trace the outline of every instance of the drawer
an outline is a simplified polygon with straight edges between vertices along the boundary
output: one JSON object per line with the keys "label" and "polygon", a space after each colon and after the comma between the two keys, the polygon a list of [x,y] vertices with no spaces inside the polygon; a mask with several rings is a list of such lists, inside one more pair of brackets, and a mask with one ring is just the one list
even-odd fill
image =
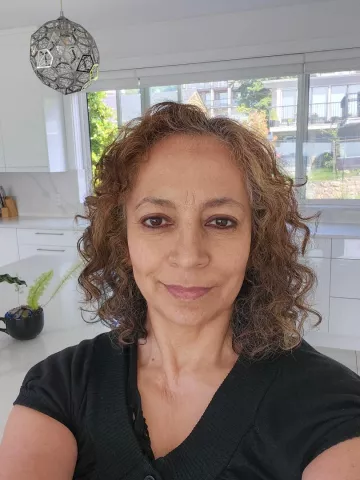
{"label": "drawer", "polygon": [[332,258],[356,259],[360,259],[360,239],[332,239]]}
{"label": "drawer", "polygon": [[360,260],[340,259],[333,259],[331,262],[331,276],[330,297],[336,297],[360,299]]}
{"label": "drawer", "polygon": [[339,298],[330,298],[330,312],[329,333],[350,336],[360,336],[360,300]]}
{"label": "drawer", "polygon": [[35,245],[39,246],[43,245],[50,246],[63,246],[76,247],[77,241],[81,237],[81,232],[72,230],[53,230],[31,229],[17,229],[18,245]]}
{"label": "drawer", "polygon": [[37,245],[19,245],[19,253],[20,259],[28,258],[35,255],[63,255],[65,256],[72,255],[75,257],[77,254],[77,248],[75,247],[58,246],[48,245],[41,246]]}
{"label": "drawer", "polygon": [[308,252],[306,253],[306,257],[331,258],[331,239],[329,238],[320,238],[312,237],[309,243]]}

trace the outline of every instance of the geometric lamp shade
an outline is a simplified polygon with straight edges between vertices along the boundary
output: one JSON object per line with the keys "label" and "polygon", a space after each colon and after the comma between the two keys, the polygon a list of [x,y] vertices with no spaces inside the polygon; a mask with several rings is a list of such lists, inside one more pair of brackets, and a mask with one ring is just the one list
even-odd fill
{"label": "geometric lamp shade", "polygon": [[42,26],[31,36],[30,51],[30,61],[33,69],[38,78],[46,85],[51,88],[60,92],[65,95],[81,91],[89,87],[90,84],[98,78],[100,55],[95,41],[88,31],[80,25],[67,19],[61,14],[57,20],[49,21]]}

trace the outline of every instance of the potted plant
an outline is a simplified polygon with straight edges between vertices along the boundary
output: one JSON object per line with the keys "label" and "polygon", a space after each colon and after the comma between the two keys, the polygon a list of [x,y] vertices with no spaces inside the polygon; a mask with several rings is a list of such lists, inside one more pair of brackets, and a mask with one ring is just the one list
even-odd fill
{"label": "potted plant", "polygon": [[[39,301],[53,278],[54,271],[50,270],[40,275],[29,289],[27,297],[26,304],[14,308],[5,313],[4,317],[0,317],[0,321],[5,322],[6,328],[0,331],[8,334],[14,338],[20,340],[29,340],[34,338],[42,332],[44,325],[44,312],[43,308],[50,302],[65,284],[82,266],[82,262],[79,262],[72,266],[69,270],[62,278],[54,290],[48,301],[44,305],[40,305]],[[17,277],[12,277],[8,274],[0,275],[0,283],[5,282],[13,284],[17,286],[26,285],[25,281],[21,280]]]}

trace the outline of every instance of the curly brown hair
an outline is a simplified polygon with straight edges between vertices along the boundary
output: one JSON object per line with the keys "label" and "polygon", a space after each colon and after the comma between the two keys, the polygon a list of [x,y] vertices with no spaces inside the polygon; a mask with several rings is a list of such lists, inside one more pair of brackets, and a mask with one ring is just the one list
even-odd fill
{"label": "curly brown hair", "polygon": [[144,115],[129,122],[121,129],[117,138],[104,152],[96,167],[93,194],[87,197],[85,203],[85,215],[77,215],[90,222],[78,243],[78,249],[86,264],[79,277],[79,283],[85,293],[85,301],[94,305],[97,318],[116,331],[120,344],[128,344],[147,336],[145,323],[147,306],[146,301],[136,284],[129,259],[125,203],[142,163],[146,161],[147,152],[158,142],[171,135],[212,136],[226,144],[245,177],[252,211],[252,237],[249,261],[243,284],[235,300],[231,320],[234,350],[249,358],[262,357],[297,346],[301,342],[304,322],[310,312],[321,320],[321,315],[308,304],[308,294],[316,282],[316,276],[310,268],[300,261],[306,250],[310,237],[310,231],[305,222],[315,218],[301,216],[296,198],[294,181],[279,167],[275,151],[270,143],[260,134],[246,128],[236,121],[225,117],[210,118],[199,108],[193,105],[164,102],[153,106]]}

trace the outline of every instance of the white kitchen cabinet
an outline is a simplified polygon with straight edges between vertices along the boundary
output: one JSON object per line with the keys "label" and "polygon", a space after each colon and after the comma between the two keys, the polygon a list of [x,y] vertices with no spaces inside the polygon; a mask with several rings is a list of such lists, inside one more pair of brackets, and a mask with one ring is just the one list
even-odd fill
{"label": "white kitchen cabinet", "polygon": [[328,258],[306,258],[306,264],[313,269],[317,276],[318,282],[317,286],[309,296],[310,302],[314,309],[320,312],[322,316],[322,323],[316,327],[313,327],[317,320],[317,317],[311,314],[308,319],[305,325],[305,331],[321,332],[327,333],[329,330],[329,306],[330,284],[330,266],[331,260]]}
{"label": "white kitchen cabinet", "polygon": [[309,249],[306,255],[307,257],[326,258],[331,258],[331,250],[332,246],[331,243],[331,238],[322,238],[312,237],[309,245]]}
{"label": "white kitchen cabinet", "polygon": [[[0,267],[15,262],[19,260],[17,237],[16,228],[0,228]],[[2,267],[0,272],[6,273]]]}
{"label": "white kitchen cabinet", "polygon": [[358,337],[360,340],[360,300],[356,299],[340,298],[330,298],[330,312],[329,333],[345,336],[349,338],[353,338]]}
{"label": "white kitchen cabinet", "polygon": [[67,230],[61,230],[31,229],[17,229],[17,235],[20,260],[26,258],[36,255],[70,255],[77,256],[77,242],[81,234],[81,231]]}
{"label": "white kitchen cabinet", "polygon": [[[0,273],[21,276],[20,272],[16,271],[15,272],[7,270],[7,265],[19,261],[16,229],[10,228],[0,228]],[[15,285],[4,282],[0,284],[0,317],[4,316],[7,311],[17,306],[19,300],[18,291]],[[4,328],[3,322],[0,322],[0,328]]]}
{"label": "white kitchen cabinet", "polygon": [[17,234],[19,246],[27,245],[36,246],[51,246],[55,247],[59,246],[64,247],[76,247],[78,239],[80,238],[82,232],[78,231],[70,230],[58,230],[50,229],[52,230],[42,229],[18,229]]}
{"label": "white kitchen cabinet", "polygon": [[348,259],[333,259],[331,267],[331,283],[330,296],[335,297],[360,299],[360,260]]}
{"label": "white kitchen cabinet", "polygon": [[64,256],[72,255],[75,257],[77,254],[77,249],[74,247],[59,246],[47,245],[35,246],[37,245],[19,245],[19,255],[20,259],[28,258],[37,255],[48,255]]}
{"label": "white kitchen cabinet", "polygon": [[2,131],[1,126],[1,121],[0,124],[0,172],[4,172],[5,170],[5,161],[3,149]]}
{"label": "white kitchen cabinet", "polygon": [[58,230],[52,229],[48,230],[44,229],[20,229],[17,230],[19,254],[20,259],[27,258],[36,255],[48,255],[65,256],[70,254],[75,257],[77,254],[77,242],[81,234],[81,231],[67,230]]}
{"label": "white kitchen cabinet", "polygon": [[347,259],[356,259],[360,260],[360,239],[333,239],[332,244],[332,258]]}
{"label": "white kitchen cabinet", "polygon": [[1,73],[0,106],[0,119],[2,131],[3,152],[5,171],[10,172],[57,172],[66,170],[65,130],[62,98],[61,94],[43,85],[32,70],[29,59],[30,33],[6,33],[2,32],[0,36],[0,53],[3,65],[11,65],[11,68],[4,68]]}

